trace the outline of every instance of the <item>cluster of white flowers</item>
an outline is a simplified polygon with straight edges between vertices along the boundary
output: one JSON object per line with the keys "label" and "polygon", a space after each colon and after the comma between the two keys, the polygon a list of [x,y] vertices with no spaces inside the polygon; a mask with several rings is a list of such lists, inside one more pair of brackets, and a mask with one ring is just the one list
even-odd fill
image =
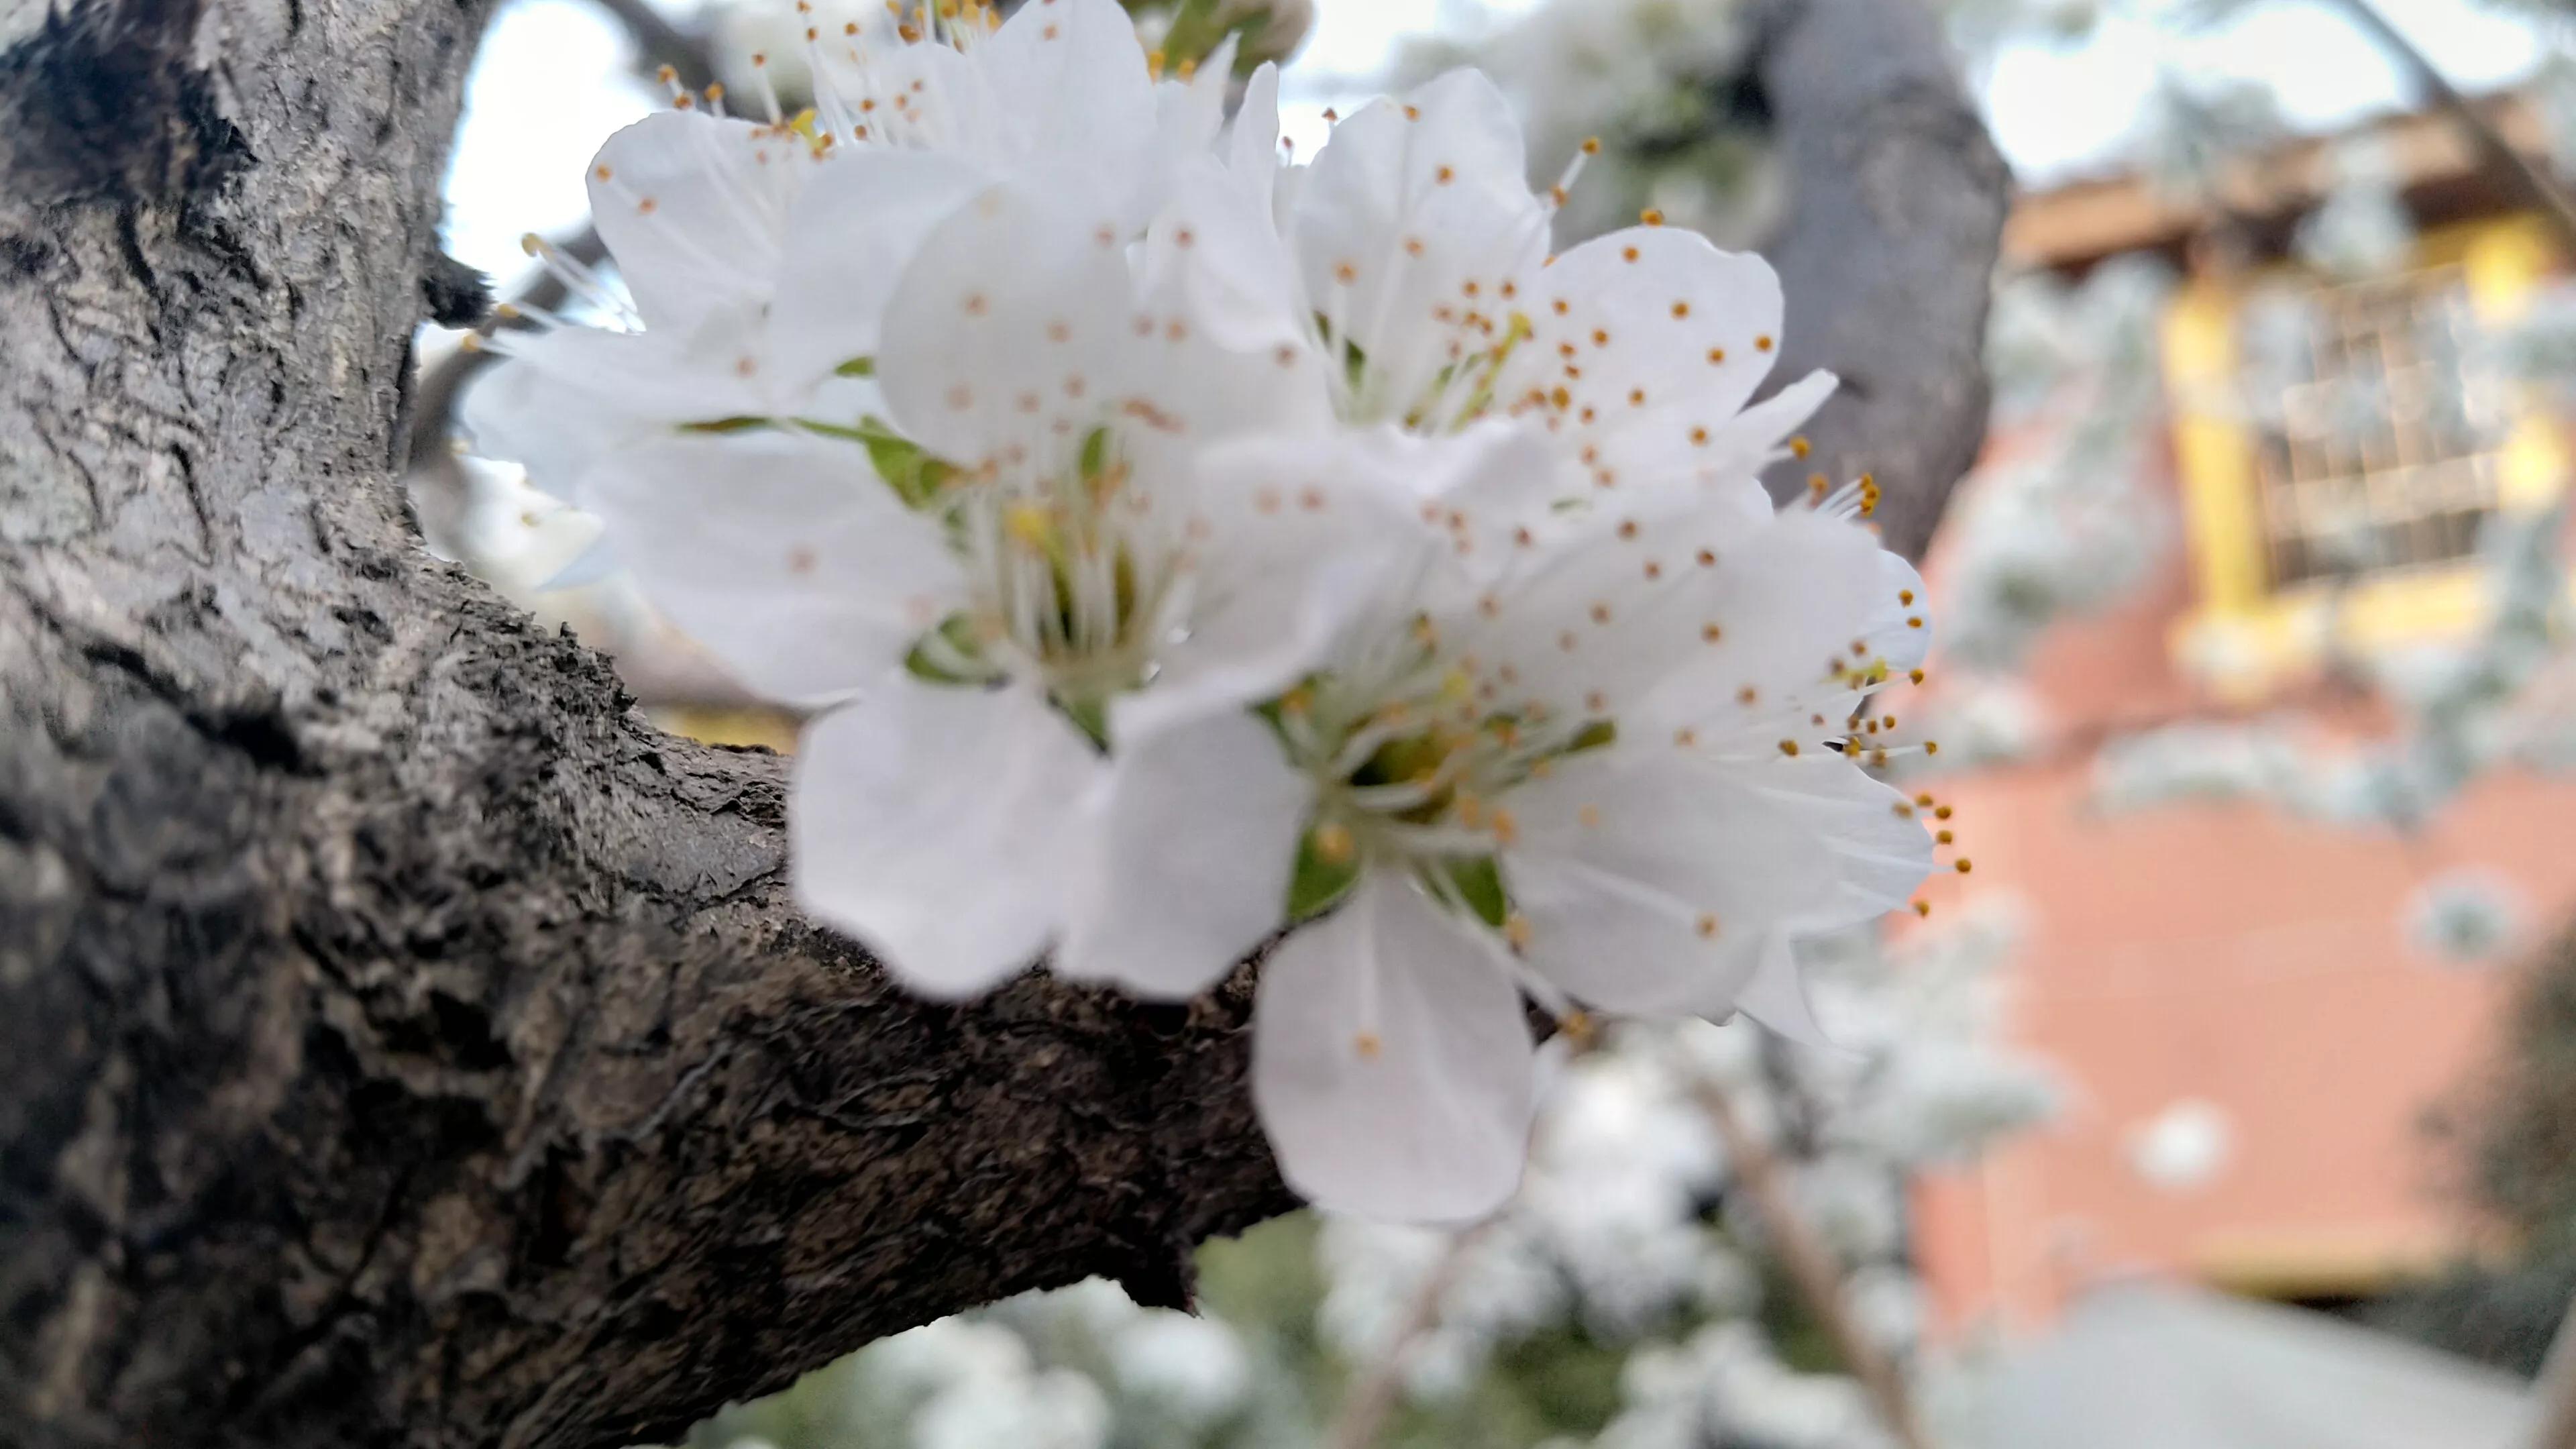
{"label": "cluster of white flowers", "polygon": [[[2479,546],[2487,615],[2475,634],[2455,644],[2342,659],[2341,667],[2370,681],[2398,710],[2393,736],[2358,747],[2337,742],[2292,715],[2241,723],[2196,721],[2128,735],[2106,745],[2095,760],[2093,796],[2106,809],[2137,809],[2179,799],[2260,798],[2298,814],[2336,824],[2419,828],[2486,773],[2515,768],[2561,772],[2575,762],[2576,651],[2566,645],[2576,618],[2563,543],[2569,506],[2563,501],[2534,513],[2497,515],[2485,525]],[[2321,620],[2322,645],[2332,649],[2344,635],[2330,612]]]}
{"label": "cluster of white flowers", "polygon": [[1907,802],[1861,768],[1884,744],[1863,702],[1920,663],[1929,634],[1915,575],[1864,528],[1865,486],[1776,513],[1755,480],[1833,384],[1818,374],[1748,407],[1776,352],[1783,303],[1768,267],[1652,221],[1550,256],[1551,199],[1524,182],[1522,137],[1499,91],[1463,70],[1349,116],[1310,165],[1283,160],[1269,67],[1225,122],[1228,57],[1161,79],[1113,0],[1029,0],[1005,23],[978,6],[905,6],[805,28],[814,109],[745,120],[698,95],[613,137],[590,172],[595,219],[624,290],[560,257],[551,260],[616,325],[504,334],[505,361],[466,406],[476,444],[604,520],[603,545],[657,607],[759,692],[809,709],[790,810],[798,897],[918,990],[954,997],[990,990],[1048,952],[1057,973],[1161,999],[1190,997],[1284,929],[1259,982],[1253,1092],[1288,1181],[1315,1201],[1378,1217],[1454,1221],[1490,1212],[1518,1183],[1532,1112],[1534,1054],[1524,997],[1553,1013],[1723,1014],[1796,935],[1865,921],[1907,899],[1933,847]]}
{"label": "cluster of white flowers", "polygon": [[1022,1297],[886,1339],[808,1380],[779,1403],[730,1413],[694,1441],[750,1449],[770,1444],[944,1448],[1318,1444],[1352,1389],[1312,1355],[1328,1350],[1351,1377],[1396,1367],[1399,1386],[1434,1438],[1473,1443],[1478,1401],[1514,1352],[1570,1338],[1617,1356],[1616,1406],[1591,1442],[1598,1449],[1750,1443],[1793,1449],[1876,1449],[1888,1439],[1853,1379],[1794,1367],[1764,1327],[1776,1314],[1764,1222],[1737,1202],[1735,1171],[1698,1093],[1715,1086],[1793,1175],[1801,1206],[1848,1271],[1848,1298],[1859,1327],[1905,1368],[1927,1418],[1947,1430],[1977,1365],[1926,1346],[1924,1288],[1912,1269],[1901,1182],[1917,1166],[1965,1158],[2047,1114],[2057,1096],[2048,1074],[2000,1047],[2000,974],[2020,934],[2012,911],[1991,907],[1940,916],[1889,950],[1868,930],[1838,933],[1808,946],[1816,1013],[1842,1047],[1810,1048],[1766,1038],[1746,1023],[1625,1024],[1561,1067],[1535,1128],[1529,1179],[1510,1208],[1467,1234],[1328,1216],[1312,1239],[1316,1283],[1300,1269],[1310,1235],[1285,1222],[1205,1263],[1209,1299],[1196,1315],[1138,1307],[1104,1280]]}
{"label": "cluster of white flowers", "polygon": [[1472,16],[1481,8],[1484,24],[1444,25],[1441,34],[1407,42],[1398,71],[1416,77],[1465,63],[1484,70],[1515,98],[1541,161],[1598,135],[1603,145],[1580,189],[1562,198],[1570,234],[1587,235],[1615,228],[1646,206],[1661,210],[1675,223],[1733,240],[1758,235],[1774,222],[1786,194],[1765,133],[1742,100],[1761,16],[1746,0],[1549,0],[1536,6],[1462,6]]}
{"label": "cluster of white flowers", "polygon": [[1242,1335],[1216,1316],[1138,1307],[1108,1281],[1093,1279],[1054,1292],[1028,1294],[888,1337],[809,1377],[777,1400],[730,1409],[692,1435],[689,1442],[745,1449],[830,1445],[840,1449],[1062,1449],[1171,1449],[1233,1441],[1239,1427],[1287,1421],[1275,1399],[1280,1366],[1264,1361]]}
{"label": "cluster of white flowers", "polygon": [[[2052,1113],[2060,1092],[2049,1072],[2000,1048],[1999,973],[2021,934],[2013,911],[1997,904],[1950,918],[1887,950],[1866,930],[1818,938],[1805,949],[1817,1018],[1838,1045],[1813,1048],[1762,1036],[1746,1024],[1632,1025],[1569,1065],[1537,1127],[1529,1179],[1511,1208],[1452,1250],[1450,1234],[1343,1219],[1330,1220],[1318,1246],[1331,1283],[1319,1325],[1353,1362],[1376,1363],[1398,1350],[1407,1391],[1434,1404],[1467,1391],[1498,1351],[1570,1322],[1597,1342],[1633,1347],[1624,1377],[1625,1410],[1598,1441],[1601,1446],[1751,1442],[1844,1449],[1880,1442],[1864,1399],[1850,1379],[1792,1371],[1754,1323],[1765,1305],[1764,1226],[1732,1190],[1736,1175],[1699,1095],[1714,1088],[1793,1171],[1801,1211],[1849,1272],[1848,1299],[1863,1331],[1923,1377],[1924,1289],[1911,1268],[1902,1183],[1917,1168],[1963,1160]],[[1433,1273],[1445,1271],[1431,1328],[1404,1340],[1403,1329]]]}

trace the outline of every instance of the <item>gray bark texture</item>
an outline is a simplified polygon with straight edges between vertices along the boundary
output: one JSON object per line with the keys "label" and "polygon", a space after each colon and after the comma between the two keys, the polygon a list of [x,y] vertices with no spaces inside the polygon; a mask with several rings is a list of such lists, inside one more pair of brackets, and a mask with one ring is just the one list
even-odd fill
{"label": "gray bark texture", "polygon": [[1918,557],[1929,542],[1954,483],[1974,462],[1984,438],[1990,392],[1983,364],[1984,325],[2010,187],[2010,174],[1960,87],[1934,6],[1915,0],[1767,0],[1761,10],[1754,79],[1771,114],[1791,189],[1790,215],[1765,253],[1779,274],[1788,302],[1777,377],[1794,379],[1819,366],[1838,372],[1842,385],[1807,429],[1815,452],[1767,478],[1776,498],[1799,496],[1816,473],[1835,486],[1870,473],[1885,491],[1876,519],[1889,548]]}
{"label": "gray bark texture", "polygon": [[[1187,1300],[1190,1246],[1289,1207],[1243,1093],[1249,972],[1188,1007],[1144,1007],[1033,976],[968,1006],[908,999],[854,947],[800,920],[785,889],[782,761],[661,736],[635,714],[605,658],[533,623],[421,549],[398,501],[412,361],[447,139],[486,6],[478,0],[0,0],[0,1445],[386,1449],[611,1445],[659,1438],[882,1334],[1019,1291],[1108,1274],[1149,1304]],[[1925,314],[1979,315],[1992,230],[1976,263],[1903,274],[1960,289]],[[1973,433],[1973,349],[1922,428]],[[1923,405],[1887,378],[1862,410]],[[1928,507],[1949,476],[1905,475]],[[1818,0],[1895,12],[1911,0]],[[1921,243],[1974,248],[1958,227]]]}

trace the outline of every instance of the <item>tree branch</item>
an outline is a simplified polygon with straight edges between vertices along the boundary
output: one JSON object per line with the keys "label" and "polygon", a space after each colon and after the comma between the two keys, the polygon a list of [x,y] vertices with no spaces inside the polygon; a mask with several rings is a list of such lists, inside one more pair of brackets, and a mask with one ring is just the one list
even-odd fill
{"label": "tree branch", "polygon": [[[802,923],[785,891],[782,762],[660,738],[636,717],[601,658],[538,628],[415,547],[389,484],[444,150],[480,12],[451,5],[212,5],[203,21],[135,0],[73,7],[0,63],[0,369],[0,1290],[0,1440],[44,1445],[596,1445],[674,1436],[700,1415],[890,1331],[1019,1290],[1108,1273],[1149,1303],[1185,1300],[1192,1243],[1288,1207],[1240,1089],[1247,996],[1239,986],[1185,1009],[1144,1008],[1033,977],[968,1008],[906,998],[850,946]],[[30,109],[92,100],[71,88],[140,50],[167,68],[219,54],[219,66],[136,78],[226,118],[128,116],[109,177],[24,146],[86,131]]]}
{"label": "tree branch", "polygon": [[2513,145],[2369,0],[2332,0],[2352,22],[2385,50],[2421,93],[2426,104],[2442,111],[2470,140],[2492,175],[2542,215],[2565,249],[2576,254],[2576,202],[2542,166]]}
{"label": "tree branch", "polygon": [[[450,0],[59,0],[0,13],[0,1305],[0,1440],[39,1446],[595,1446],[658,1438],[881,1334],[1011,1293],[1106,1273],[1149,1304],[1186,1299],[1190,1245],[1288,1207],[1242,1089],[1249,973],[1189,1007],[1142,1007],[1032,975],[970,1006],[904,997],[853,947],[801,922],[784,885],[783,763],[658,736],[639,718],[601,657],[532,623],[417,547],[394,489],[445,148],[484,7]],[[1983,274],[1940,309],[1942,317],[1982,307]]]}
{"label": "tree branch", "polygon": [[1838,372],[1843,385],[1808,428],[1813,454],[1769,477],[1775,498],[1803,496],[1812,472],[1837,485],[1870,472],[1885,490],[1877,516],[1889,548],[1918,556],[1935,528],[1953,485],[1973,463],[1983,442],[1989,397],[1982,355],[1985,316],[2011,179],[1960,86],[1934,9],[1915,0],[1771,0],[1759,14],[1754,66],[1790,181],[1789,214],[1778,237],[1765,248],[1787,295],[1785,335],[1775,377],[1792,380],[1819,366]]}
{"label": "tree branch", "polygon": [[1801,1302],[1823,1328],[1845,1370],[1863,1387],[1883,1428],[1902,1449],[1927,1449],[1929,1442],[1916,1415],[1905,1378],[1896,1362],[1866,1333],[1847,1300],[1842,1269],[1801,1210],[1785,1170],[1766,1144],[1744,1123],[1722,1086],[1704,1079],[1694,1083],[1693,1094],[1724,1147],[1728,1167],[1743,1190],[1770,1245]]}

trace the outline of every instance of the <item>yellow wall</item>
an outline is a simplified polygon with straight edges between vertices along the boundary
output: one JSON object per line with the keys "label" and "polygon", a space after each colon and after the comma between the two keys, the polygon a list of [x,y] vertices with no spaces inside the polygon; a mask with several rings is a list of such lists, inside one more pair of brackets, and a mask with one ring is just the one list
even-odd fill
{"label": "yellow wall", "polygon": [[[2163,351],[2183,509],[2197,588],[2197,609],[2178,624],[2174,645],[2188,664],[2223,696],[2250,697],[2315,664],[2333,649],[2361,651],[2461,632],[2477,623],[2482,597],[2474,561],[2369,578],[2336,587],[2313,583],[2274,591],[2268,578],[2252,436],[2241,413],[2236,339],[2239,307],[2249,293],[2291,274],[2276,270],[2241,278],[2196,277],[2179,290],[2164,318]],[[2462,267],[2473,308],[2482,323],[2508,324],[2529,307],[2535,288],[2556,266],[2546,229],[2535,217],[2508,216],[2429,231],[2418,243],[2416,265]],[[2525,408],[2504,449],[2499,487],[2502,508],[2519,513],[2547,505],[2566,484],[2567,455],[2560,429],[2536,408]]]}

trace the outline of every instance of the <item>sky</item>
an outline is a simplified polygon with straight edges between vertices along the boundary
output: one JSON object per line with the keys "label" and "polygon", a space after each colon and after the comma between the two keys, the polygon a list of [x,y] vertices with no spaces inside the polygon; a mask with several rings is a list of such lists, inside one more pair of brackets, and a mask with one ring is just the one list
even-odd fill
{"label": "sky", "polygon": [[[1981,103],[1999,145],[2027,187],[2108,165],[2154,85],[2160,58],[2198,75],[2268,82],[2294,126],[2320,129],[2409,103],[2407,89],[2389,61],[2330,6],[2311,0],[2256,5],[2242,21],[2187,38],[2142,19],[2112,17],[2080,44],[2016,43],[2002,51],[1978,82]],[[556,235],[578,227],[585,215],[582,178],[590,155],[608,134],[660,102],[656,92],[631,78],[622,35],[585,0],[512,0],[497,21],[472,79],[449,185],[448,244],[457,258],[507,280],[525,268],[518,238],[527,231]],[[1323,108],[1358,98],[1401,40],[1469,25],[1480,8],[1470,0],[1318,0],[1318,23],[1289,75],[1286,127],[1307,156],[1324,135]],[[2473,92],[2509,83],[2538,64],[2545,45],[2529,21],[2463,0],[2376,0],[2382,10],[2457,86]],[[1492,0],[1483,11],[1509,14],[1532,0]]]}

